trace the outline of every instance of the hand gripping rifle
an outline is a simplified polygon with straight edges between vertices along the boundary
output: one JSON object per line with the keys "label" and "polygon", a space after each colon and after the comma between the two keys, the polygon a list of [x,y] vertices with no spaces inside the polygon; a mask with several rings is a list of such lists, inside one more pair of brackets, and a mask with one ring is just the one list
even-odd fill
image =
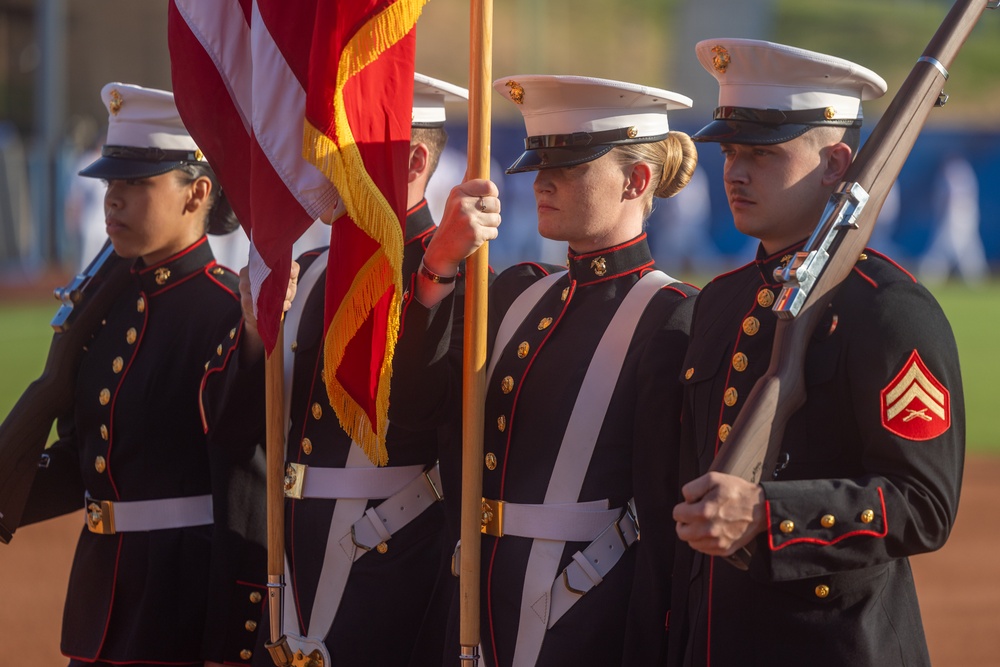
{"label": "hand gripping rifle", "polygon": [[24,392],[0,426],[0,542],[9,543],[19,523],[54,420],[72,410],[76,374],[84,347],[98,327],[128,279],[131,263],[115,255],[108,241],[95,259],[66,286],[55,290],[55,296],[62,304],[51,322],[54,332],[43,372]]}
{"label": "hand gripping rifle", "polygon": [[[941,91],[953,60],[985,9],[1000,6],[1000,0],[957,0],[829,200],[821,220],[801,252],[776,276],[785,284],[773,308],[778,317],[769,369],[756,383],[710,469],[738,476],[755,484],[773,475],[786,422],[806,400],[803,367],[807,345],[815,328],[838,286],[847,278],[870,238],[876,217],[933,107],[944,105],[948,97]],[[742,570],[748,568],[753,542],[727,559]]]}

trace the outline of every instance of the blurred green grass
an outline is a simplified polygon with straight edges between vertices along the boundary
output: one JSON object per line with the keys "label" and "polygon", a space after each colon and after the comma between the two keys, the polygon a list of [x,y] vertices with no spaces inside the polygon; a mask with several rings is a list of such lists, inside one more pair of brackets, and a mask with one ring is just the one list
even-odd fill
{"label": "blurred green grass", "polygon": [[[965,393],[968,427],[967,448],[972,452],[1000,454],[1000,421],[990,417],[994,408],[995,385],[1000,375],[1000,356],[993,347],[1000,327],[1000,279],[975,288],[953,283],[932,287],[932,291],[941,303],[952,324],[959,347]],[[41,374],[52,334],[48,324],[56,310],[56,304],[50,300],[35,302],[0,303],[0,415],[6,416],[27,385]],[[694,279],[694,285],[705,283]]]}
{"label": "blurred green grass", "polygon": [[[989,416],[998,408],[992,401],[996,396],[996,384],[1000,374],[1000,359],[995,348],[997,333],[1000,328],[1000,280],[995,280],[982,286],[973,288],[954,283],[948,283],[930,288],[949,318],[958,344],[965,396],[968,433],[967,442],[970,451],[1000,454],[1000,421]],[[920,326],[916,320],[913,326]]]}

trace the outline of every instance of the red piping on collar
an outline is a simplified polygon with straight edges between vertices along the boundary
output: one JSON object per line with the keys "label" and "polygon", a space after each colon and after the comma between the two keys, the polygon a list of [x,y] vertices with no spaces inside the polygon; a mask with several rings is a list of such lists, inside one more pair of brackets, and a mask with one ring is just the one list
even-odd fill
{"label": "red piping on collar", "polygon": [[611,253],[631,246],[646,240],[646,233],[644,232],[638,236],[626,242],[607,248],[591,252],[576,254],[571,249],[567,256],[573,260],[579,260]]}

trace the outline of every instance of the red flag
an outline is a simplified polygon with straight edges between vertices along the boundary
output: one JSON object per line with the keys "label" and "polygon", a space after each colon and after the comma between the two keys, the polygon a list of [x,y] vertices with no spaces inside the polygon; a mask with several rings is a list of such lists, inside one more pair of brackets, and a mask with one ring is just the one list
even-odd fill
{"label": "red flag", "polygon": [[354,0],[347,2],[260,0],[203,1],[171,0],[168,25],[174,94],[181,117],[217,173],[220,182],[251,241],[250,273],[260,332],[269,351],[275,344],[294,241],[322,214],[333,207],[340,193],[348,215],[333,223],[327,283],[325,377],[332,405],[345,429],[376,463],[386,463],[384,442],[392,352],[398,328],[402,252],[415,47],[415,23],[426,0]]}

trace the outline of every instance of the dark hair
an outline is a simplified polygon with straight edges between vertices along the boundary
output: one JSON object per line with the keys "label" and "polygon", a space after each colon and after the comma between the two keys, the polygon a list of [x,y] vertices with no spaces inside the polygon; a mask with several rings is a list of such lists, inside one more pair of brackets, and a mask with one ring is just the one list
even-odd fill
{"label": "dark hair", "polygon": [[671,131],[665,139],[655,142],[628,144],[616,146],[612,152],[617,155],[618,164],[626,164],[638,161],[643,161],[649,164],[652,170],[652,181],[654,185],[646,199],[644,210],[644,218],[648,217],[652,210],[652,197],[667,198],[672,197],[682,190],[690,181],[697,165],[698,157],[696,146],[691,138],[685,132]]}
{"label": "dark hair", "polygon": [[447,142],[448,136],[446,130],[442,127],[425,128],[423,127],[413,127],[411,131],[411,146],[420,143],[426,144],[428,150],[429,170],[428,177],[432,176],[438,165],[439,159]]}
{"label": "dark hair", "polygon": [[175,170],[185,175],[182,179],[185,184],[189,184],[202,177],[208,177],[212,184],[211,192],[208,203],[208,213],[206,217],[206,233],[216,235],[226,234],[235,230],[240,224],[210,165],[206,161],[197,163],[184,163]]}

